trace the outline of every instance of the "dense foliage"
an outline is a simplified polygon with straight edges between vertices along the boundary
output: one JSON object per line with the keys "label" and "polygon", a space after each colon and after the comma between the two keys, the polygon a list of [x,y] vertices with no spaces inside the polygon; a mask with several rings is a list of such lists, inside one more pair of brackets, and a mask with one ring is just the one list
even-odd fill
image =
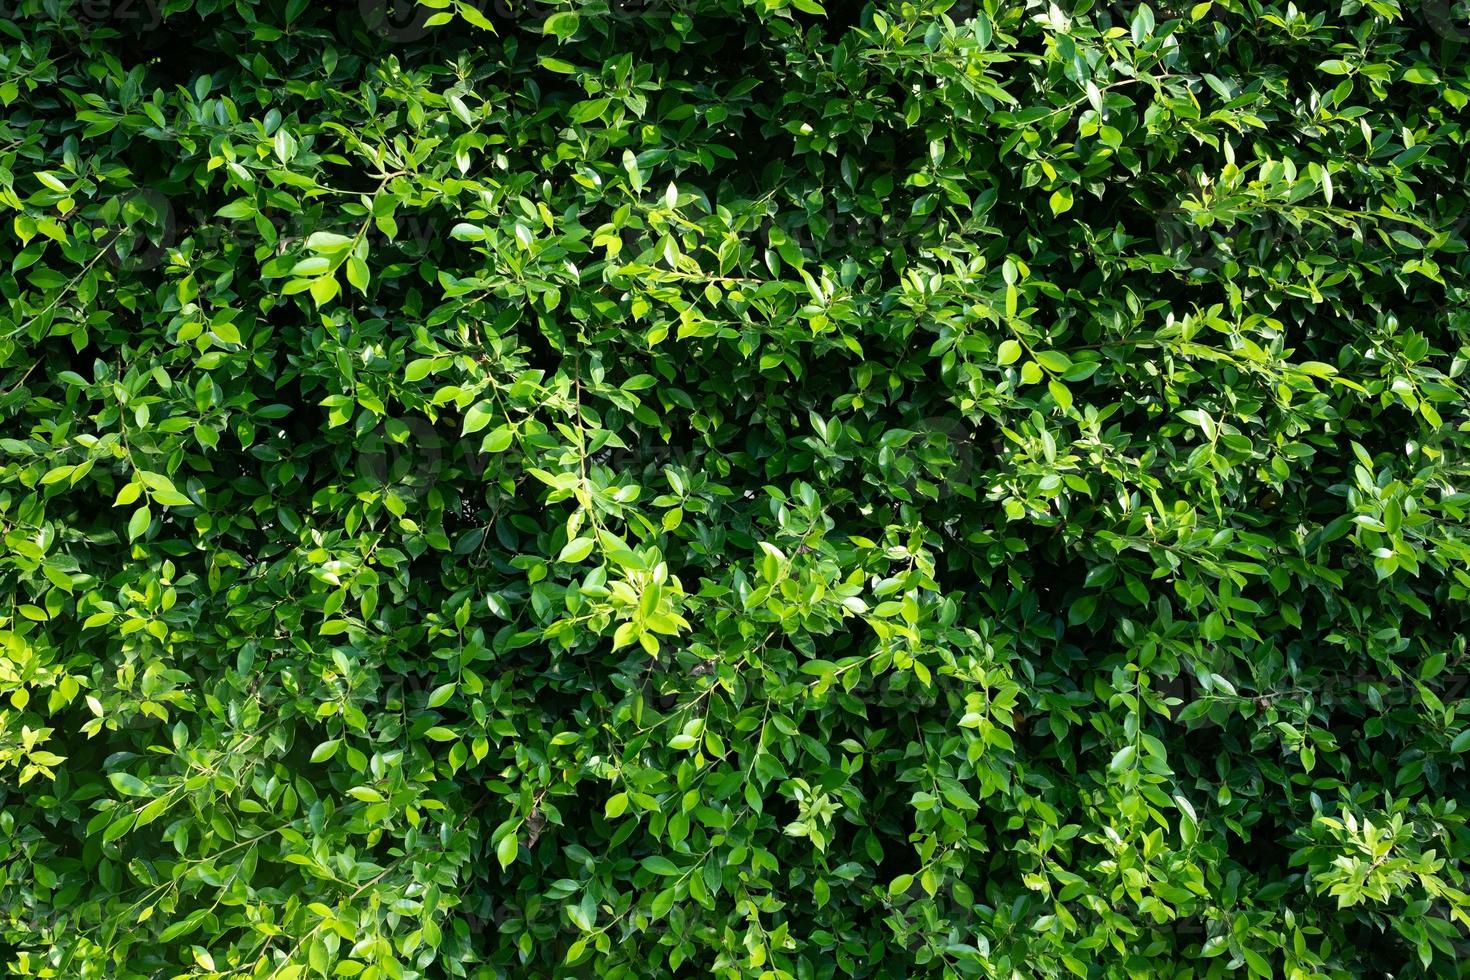
{"label": "dense foliage", "polygon": [[1466,133],[1470,23],[1451,1],[1334,0],[1315,11],[1259,0],[1185,4],[887,1],[823,10],[816,0],[445,0],[337,5],[307,0],[10,0],[0,40],[0,294],[0,956],[6,976],[71,978],[824,977],[1455,976],[1470,953],[1469,827],[1470,428]]}

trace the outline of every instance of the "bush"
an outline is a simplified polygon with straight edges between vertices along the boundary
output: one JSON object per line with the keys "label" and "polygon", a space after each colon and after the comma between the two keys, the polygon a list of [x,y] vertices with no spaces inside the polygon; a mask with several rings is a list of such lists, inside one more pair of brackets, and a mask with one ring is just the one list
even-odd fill
{"label": "bush", "polygon": [[1470,750],[1467,159],[1470,23],[1450,1],[1343,0],[1315,13],[1261,0],[1184,4],[892,1],[823,10],[815,0],[446,0],[335,5],[304,0],[11,0],[0,67],[5,278],[0,316],[0,920],[8,975],[57,978],[830,977],[1454,976],[1470,950],[1466,754]]}

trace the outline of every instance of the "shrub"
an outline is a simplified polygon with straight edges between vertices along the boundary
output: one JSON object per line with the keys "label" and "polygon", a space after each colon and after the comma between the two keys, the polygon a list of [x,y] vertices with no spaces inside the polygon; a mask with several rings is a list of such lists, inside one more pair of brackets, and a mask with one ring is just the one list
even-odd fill
{"label": "shrub", "polygon": [[1189,4],[888,1],[823,10],[816,0],[445,0],[337,5],[296,0],[11,0],[0,62],[0,200],[7,212],[0,319],[0,873],[5,971],[20,978],[353,977],[1451,976],[1465,957],[1470,588],[1466,135],[1470,24],[1450,1],[1340,0],[1313,13],[1259,0]]}

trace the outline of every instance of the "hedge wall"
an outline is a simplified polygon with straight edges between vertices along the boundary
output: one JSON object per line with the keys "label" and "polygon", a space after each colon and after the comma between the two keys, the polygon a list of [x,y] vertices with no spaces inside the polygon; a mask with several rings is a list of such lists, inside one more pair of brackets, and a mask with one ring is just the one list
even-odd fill
{"label": "hedge wall", "polygon": [[1333,0],[1315,11],[1263,0],[1183,4],[890,0],[823,9],[816,0],[364,0],[12,0],[0,21],[0,535],[0,961],[7,976],[64,978],[833,977],[1470,976],[1466,751],[1470,751],[1470,452],[1467,140],[1470,20],[1453,0]]}

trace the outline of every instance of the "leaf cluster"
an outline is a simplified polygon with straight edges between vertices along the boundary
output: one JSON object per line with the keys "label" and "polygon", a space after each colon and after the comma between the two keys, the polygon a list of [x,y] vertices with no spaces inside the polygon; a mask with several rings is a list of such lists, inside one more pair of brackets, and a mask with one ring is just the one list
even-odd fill
{"label": "leaf cluster", "polygon": [[723,0],[11,0],[0,27],[0,961],[7,976],[70,978],[915,977],[1455,977],[1470,958],[1466,753],[1470,748],[1470,396],[1468,22],[1445,0],[1098,2]]}

